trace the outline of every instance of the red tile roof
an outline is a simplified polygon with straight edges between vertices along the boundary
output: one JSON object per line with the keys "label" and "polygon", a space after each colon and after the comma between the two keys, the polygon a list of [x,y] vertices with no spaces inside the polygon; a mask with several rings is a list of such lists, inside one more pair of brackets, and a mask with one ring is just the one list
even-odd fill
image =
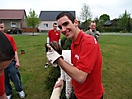
{"label": "red tile roof", "polygon": [[22,19],[23,15],[24,15],[25,11],[24,9],[0,9],[0,19]]}

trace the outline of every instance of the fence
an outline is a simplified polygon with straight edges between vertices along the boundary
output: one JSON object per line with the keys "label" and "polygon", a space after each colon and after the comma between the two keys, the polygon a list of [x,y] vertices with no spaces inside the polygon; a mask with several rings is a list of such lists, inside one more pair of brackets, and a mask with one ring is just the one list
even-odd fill
{"label": "fence", "polygon": [[22,32],[38,32],[38,29],[36,28],[22,28]]}

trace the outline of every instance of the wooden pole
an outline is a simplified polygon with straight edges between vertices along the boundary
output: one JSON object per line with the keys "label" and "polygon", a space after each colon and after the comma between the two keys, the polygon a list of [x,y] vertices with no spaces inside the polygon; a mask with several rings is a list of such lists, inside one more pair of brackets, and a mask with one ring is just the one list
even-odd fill
{"label": "wooden pole", "polygon": [[[50,99],[60,99],[61,92],[63,88],[63,86],[59,86],[61,87],[54,88],[51,95]],[[59,77],[56,83],[56,85],[59,81],[60,83],[60,79]]]}

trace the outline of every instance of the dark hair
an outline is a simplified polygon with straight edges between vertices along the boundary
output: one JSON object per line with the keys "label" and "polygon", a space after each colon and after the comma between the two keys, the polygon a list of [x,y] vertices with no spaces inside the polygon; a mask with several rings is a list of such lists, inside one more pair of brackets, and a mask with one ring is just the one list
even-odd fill
{"label": "dark hair", "polygon": [[91,21],[90,23],[95,23],[95,21]]}
{"label": "dark hair", "polygon": [[[58,45],[60,44],[56,41],[53,41],[49,43],[51,47],[61,55],[62,53],[62,49],[61,45]],[[48,48],[47,45],[48,43],[45,44],[46,52],[48,52]]]}
{"label": "dark hair", "polygon": [[96,21],[91,21],[90,24],[93,23],[97,24],[94,22]]}
{"label": "dark hair", "polygon": [[0,31],[0,62],[1,62],[13,59],[13,58],[15,54],[15,53],[12,46],[10,42],[3,32]]}
{"label": "dark hair", "polygon": [[75,18],[70,12],[66,11],[62,12],[56,17],[56,20],[60,19],[61,17],[66,16],[72,21],[73,24],[75,19]]}
{"label": "dark hair", "polygon": [[57,25],[57,23],[53,23],[53,27],[55,25]]}
{"label": "dark hair", "polygon": [[0,21],[0,24],[4,23],[1,19]]}

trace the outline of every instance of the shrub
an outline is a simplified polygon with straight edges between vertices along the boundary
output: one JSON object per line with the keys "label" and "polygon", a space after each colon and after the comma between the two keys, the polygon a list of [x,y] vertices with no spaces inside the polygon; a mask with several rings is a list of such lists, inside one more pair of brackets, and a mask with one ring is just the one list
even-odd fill
{"label": "shrub", "polygon": [[[52,67],[49,72],[49,74],[46,79],[45,82],[46,86],[46,90],[50,92],[51,93],[53,89],[54,85],[58,78],[59,76],[60,78],[60,69],[58,65],[56,68]],[[61,40],[61,45],[64,50],[66,50],[70,49],[71,41],[72,40],[70,40],[65,37],[64,36]],[[65,84],[64,87],[62,91],[61,98],[61,99],[65,99]]]}

